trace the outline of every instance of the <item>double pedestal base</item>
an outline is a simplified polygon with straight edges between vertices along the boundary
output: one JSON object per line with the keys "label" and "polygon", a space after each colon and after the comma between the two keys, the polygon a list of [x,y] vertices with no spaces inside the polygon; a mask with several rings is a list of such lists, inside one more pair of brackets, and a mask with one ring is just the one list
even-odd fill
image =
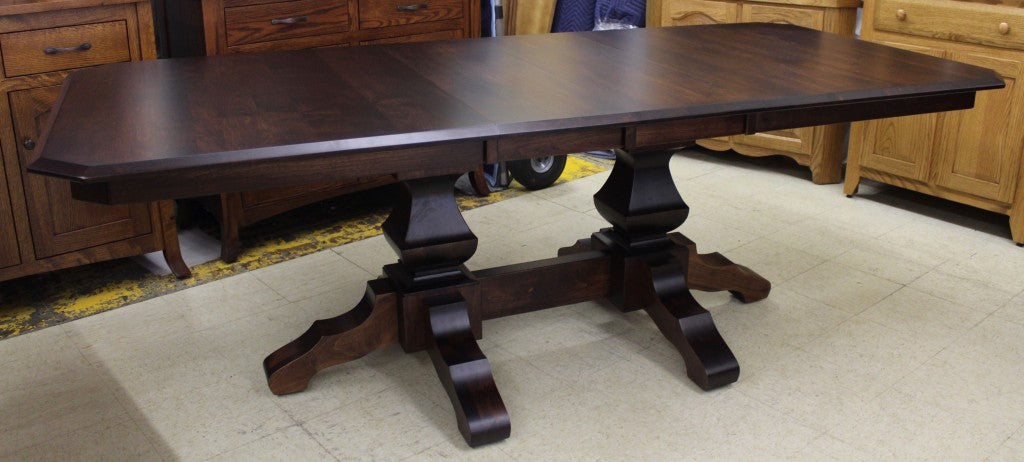
{"label": "double pedestal base", "polygon": [[[705,391],[736,382],[740,371],[738,363],[708,314],[691,295],[690,290],[728,291],[748,302],[766,298],[771,283],[744,267],[733,263],[719,254],[697,254],[694,243],[678,233],[665,233],[681,224],[687,212],[671,181],[650,181],[652,176],[666,176],[669,152],[642,153],[649,162],[642,161],[639,154],[622,153],[605,187],[595,197],[599,210],[614,225],[559,251],[555,258],[470,272],[462,265],[475,251],[476,241],[458,212],[451,193],[452,177],[443,177],[405,182],[406,195],[383,227],[389,241],[401,257],[398,264],[385,266],[385,277],[368,282],[365,296],[354,309],[335,318],[316,321],[305,334],[269,355],[264,362],[270,388],[276,395],[303,391],[318,370],[356,359],[386,345],[398,343],[408,352],[427,350],[452,403],[460,430],[470,447],[497,441],[510,436],[510,420],[487,360],[477,344],[484,320],[603,298],[611,300],[624,312],[643,308],[682,355],[688,376]],[[652,200],[651,191],[668,200]],[[662,190],[643,191],[653,186]]]}

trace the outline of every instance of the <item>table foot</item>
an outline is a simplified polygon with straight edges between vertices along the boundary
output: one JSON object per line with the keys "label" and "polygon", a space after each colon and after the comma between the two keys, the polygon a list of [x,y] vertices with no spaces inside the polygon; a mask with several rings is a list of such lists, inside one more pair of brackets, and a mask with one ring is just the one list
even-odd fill
{"label": "table foot", "polygon": [[457,302],[428,308],[432,335],[432,344],[427,348],[438,375],[448,394],[455,411],[459,430],[468,444],[473,447],[506,439],[510,434],[510,419],[494,381],[488,361],[477,344],[472,330],[466,301],[462,300]]}
{"label": "table foot", "polygon": [[711,390],[735,382],[740,374],[738,362],[717,329],[710,314],[692,296],[687,285],[686,268],[681,262],[670,261],[657,264],[645,264],[641,276],[643,280],[653,291],[653,297],[644,306],[644,310],[649,314],[665,337],[669,339],[684,358],[688,377],[704,390]]}
{"label": "table foot", "polygon": [[305,390],[310,380],[319,370],[356,359],[384,346],[398,343],[398,297],[385,280],[375,280],[368,283],[366,293],[358,305],[350,311],[331,319],[318,320],[301,336],[270,354],[264,361],[264,367],[270,389],[276,396]]}
{"label": "table foot", "polygon": [[769,295],[771,288],[771,282],[744,266],[735,263],[719,253],[699,254],[696,249],[696,244],[684,235],[677,233],[671,233],[667,236],[677,247],[687,249],[688,273],[689,278],[688,283],[690,289],[712,292],[726,290],[743,302],[748,303],[764,299]]}

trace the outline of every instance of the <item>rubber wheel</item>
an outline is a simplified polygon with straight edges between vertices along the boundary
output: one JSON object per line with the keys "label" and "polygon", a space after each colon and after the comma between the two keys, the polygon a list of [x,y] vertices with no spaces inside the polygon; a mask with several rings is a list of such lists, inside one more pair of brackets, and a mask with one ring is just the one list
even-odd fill
{"label": "rubber wheel", "polygon": [[510,175],[517,181],[529,190],[536,190],[545,188],[553,184],[561,175],[564,170],[566,163],[566,155],[556,156],[540,157],[531,159],[511,161],[507,162],[507,168]]}

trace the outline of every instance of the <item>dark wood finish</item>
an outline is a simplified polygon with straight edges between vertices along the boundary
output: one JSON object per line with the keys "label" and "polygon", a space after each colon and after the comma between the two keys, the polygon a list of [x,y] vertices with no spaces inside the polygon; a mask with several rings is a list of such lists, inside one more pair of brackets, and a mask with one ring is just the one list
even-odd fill
{"label": "dark wood finish", "polygon": [[466,301],[456,301],[448,304],[434,306],[429,309],[429,323],[433,341],[428,351],[440,379],[453,404],[460,432],[471,447],[496,442],[509,437],[511,429],[509,416],[495,384],[489,363],[476,342]]}
{"label": "dark wood finish", "polygon": [[2,174],[4,170],[3,159],[0,157],[0,243],[4,243],[0,247],[0,268],[3,268],[19,264],[21,262],[17,236],[11,202],[6,179],[4,175]]}
{"label": "dark wood finish", "polygon": [[[479,2],[475,0],[438,0],[423,2],[388,0],[357,1],[350,0],[190,0],[167,6],[162,12],[168,22],[182,26],[168,37],[170,56],[190,56],[277,51],[321,47],[383,44],[479,37]],[[332,197],[396,182],[394,174],[354,179],[349,178],[312,184],[306,182],[281,188],[253,190],[249,188],[233,194],[242,196],[203,202],[217,204],[215,211],[221,222],[222,260],[233,262],[242,250],[238,229],[304,205]],[[477,194],[489,194],[487,187],[476,187]],[[194,46],[202,41],[203,47]]]}
{"label": "dark wood finish", "polygon": [[273,40],[278,40],[333,33],[342,33],[349,30],[350,20],[348,13],[348,2],[343,0],[296,0],[288,2],[224,8],[224,12],[227,43],[229,47],[249,43]]}
{"label": "dark wood finish", "polygon": [[44,0],[32,2],[0,1],[0,42],[3,70],[0,80],[4,95],[0,102],[0,130],[8,133],[2,138],[3,166],[0,173],[4,178],[0,209],[4,224],[0,226],[0,280],[100,261],[162,250],[170,266],[180,278],[191,274],[180,255],[172,209],[155,202],[110,206],[74,200],[68,183],[26,174],[25,168],[38,156],[40,135],[50,116],[52,104],[58,99],[61,83],[71,70],[107,63],[154,58],[152,14],[147,1]]}
{"label": "dark wood finish", "polygon": [[463,18],[466,12],[465,3],[461,0],[359,0],[359,28],[364,29],[398,26],[413,23]]}
{"label": "dark wood finish", "polygon": [[[304,335],[268,356],[264,364],[272,392],[280,394],[304,390],[317,370],[358,358],[382,346],[399,342],[407,352],[427,350],[451,399],[462,433],[470,446],[496,441],[509,436],[508,416],[480,345],[482,320],[605,297],[624,310],[644,309],[681,354],[689,377],[705,390],[737,381],[739,364],[690,289],[729,290],[747,302],[766,297],[771,283],[717,254],[699,255],[693,242],[673,232],[690,213],[669,172],[670,146],[684,146],[708,134],[772,126],[970,106],[975,91],[1003,85],[993,72],[792,27],[746,23],[742,25],[569,34],[310,51],[189,61],[119,65],[79,73],[68,81],[34,171],[74,180],[76,194],[103,202],[129,202],[134,198],[179,197],[244,187],[261,188],[387,173],[403,181],[403,192],[382,229],[400,260],[384,267],[384,277],[368,283],[367,295],[355,309],[334,319],[317,321]],[[563,152],[560,148],[596,141],[623,149],[605,185],[595,195],[595,207],[613,225],[545,260],[471,272],[464,265],[478,244],[455,205],[451,186],[457,175],[482,163],[517,158],[528,145]],[[798,67],[781,49],[795,50],[793,56],[828,56],[828,63],[805,59]],[[83,125],[97,116],[122,128],[121,132]],[[577,70],[600,67],[608,72],[580,74]],[[147,137],[123,136],[138,131]]]}
{"label": "dark wood finish", "polygon": [[303,335],[272,353],[264,361],[264,369],[268,378],[268,385],[272,392],[279,395],[297,392],[307,389],[310,380],[319,370],[359,358],[375,350],[398,342],[397,295],[387,280],[368,281],[365,296],[355,308],[335,318],[316,321]]}

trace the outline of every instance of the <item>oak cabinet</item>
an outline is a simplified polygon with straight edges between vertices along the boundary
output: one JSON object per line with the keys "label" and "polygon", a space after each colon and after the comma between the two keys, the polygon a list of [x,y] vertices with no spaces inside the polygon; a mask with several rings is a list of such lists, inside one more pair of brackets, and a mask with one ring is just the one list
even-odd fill
{"label": "oak cabinet", "polygon": [[1024,92],[1019,81],[1024,74],[1024,35],[1015,36],[1024,26],[1024,13],[1015,5],[943,0],[923,2],[915,0],[866,1],[863,39],[992,69],[1004,78],[1006,88],[978,93],[974,108],[969,110],[853,123],[844,193],[853,195],[863,177],[1009,215],[1012,239],[1024,244],[1024,194],[1021,183],[1024,173],[1021,157],[1024,146]]}
{"label": "oak cabinet", "polygon": [[76,69],[103,64],[155,58],[152,11],[148,2],[137,0],[42,0],[33,2],[0,2],[0,85],[4,97],[0,99],[0,149],[3,155],[0,195],[0,280],[100,261],[163,250],[169,265],[180,278],[190,274],[181,258],[174,221],[174,209],[171,203],[142,203],[126,206],[106,206],[72,199],[69,182],[27,173],[26,168],[35,158],[40,135],[49,117],[51,107],[58,97],[63,79]]}
{"label": "oak cabinet", "polygon": [[[476,37],[480,35],[479,4],[477,0],[212,0],[196,0],[180,2],[165,0],[162,9],[169,24],[177,24],[176,29],[167,31],[166,43],[171,57],[197,54],[216,55],[335,46],[353,46]],[[236,260],[242,248],[238,233],[241,228],[301,206],[340,195],[396,182],[392,175],[276,189],[224,194],[204,201],[206,208],[213,211],[221,226],[222,259],[229,262]]]}
{"label": "oak cabinet", "polygon": [[[771,0],[749,1],[703,0],[649,0],[647,24],[652,27],[743,22],[765,22],[790,24],[845,35],[853,35],[859,0]],[[847,124],[832,125],[773,131],[762,133],[698,140],[699,145],[716,150],[733,150],[742,154],[754,156],[785,155],[810,168],[813,182],[820,184],[837,183],[841,181]]]}
{"label": "oak cabinet", "polygon": [[20,263],[20,251],[15,228],[11,202],[6,179],[3,174],[4,166],[2,158],[0,158],[0,268],[4,268],[16,265]]}

